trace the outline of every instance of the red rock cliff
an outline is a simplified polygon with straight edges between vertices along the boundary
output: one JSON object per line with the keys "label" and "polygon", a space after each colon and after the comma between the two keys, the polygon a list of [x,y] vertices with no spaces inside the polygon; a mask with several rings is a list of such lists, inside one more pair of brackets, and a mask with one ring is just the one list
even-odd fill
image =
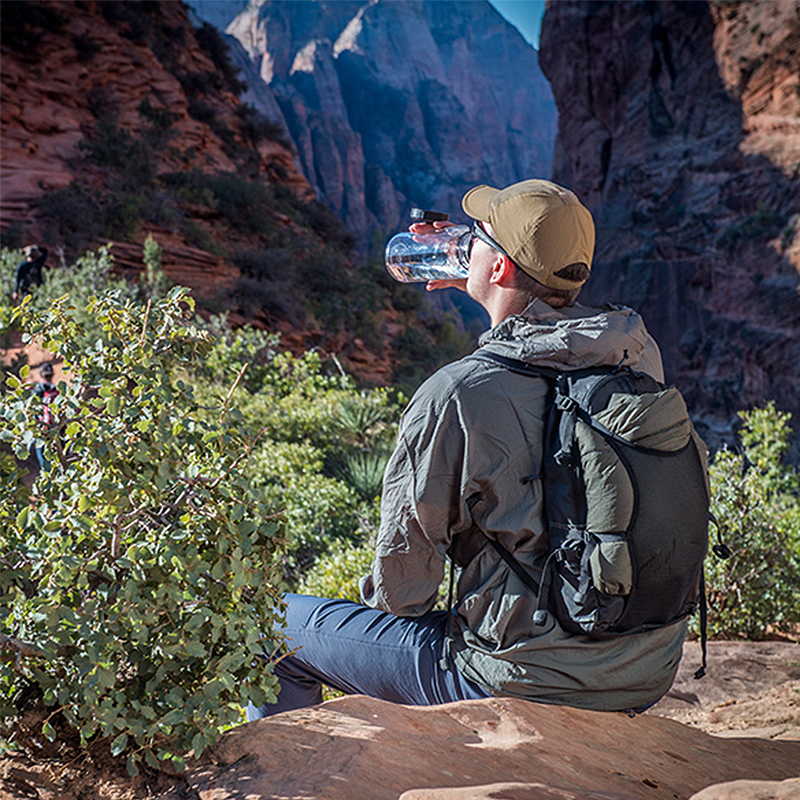
{"label": "red rock cliff", "polygon": [[[219,83],[203,99],[214,111],[215,127],[190,115],[190,100],[177,75],[211,76],[218,68],[199,44],[181,2],[148,4],[148,14],[125,14],[124,4],[54,0],[45,4],[5,3],[3,10],[2,104],[0,108],[0,178],[2,185],[0,224],[5,231],[15,223],[23,229],[26,239],[48,241],[49,223],[37,210],[37,201],[46,193],[66,187],[75,177],[90,174],[78,144],[92,135],[103,111],[114,110],[119,128],[140,135],[148,120],[139,111],[144,100],[172,115],[169,146],[157,154],[156,170],[160,173],[174,170],[231,171],[237,168],[219,132],[223,124],[235,132],[236,109],[242,106],[234,93]],[[218,255],[188,243],[180,231],[157,225],[145,225],[132,241],[114,247],[117,263],[132,268],[141,267],[141,242],[151,232],[164,249],[164,267],[169,279],[211,297],[235,281],[237,270]],[[310,187],[294,167],[292,153],[277,141],[263,140],[259,143],[257,171],[267,183],[279,180],[310,196]],[[163,36],[180,44],[170,50],[171,70],[154,53],[152,36],[131,29],[146,20]],[[93,177],[99,187],[103,180],[99,173]]]}
{"label": "red rock cliff", "polygon": [[800,420],[800,223],[800,4],[795,0],[775,2],[577,2],[561,0],[549,4],[543,23],[540,62],[553,87],[560,116],[553,176],[582,195],[596,216],[598,235],[595,269],[583,299],[595,302],[614,300],[639,308],[664,349],[667,378],[684,389],[705,435],[713,445],[728,437],[734,411],[772,399],[794,414],[796,429]]}

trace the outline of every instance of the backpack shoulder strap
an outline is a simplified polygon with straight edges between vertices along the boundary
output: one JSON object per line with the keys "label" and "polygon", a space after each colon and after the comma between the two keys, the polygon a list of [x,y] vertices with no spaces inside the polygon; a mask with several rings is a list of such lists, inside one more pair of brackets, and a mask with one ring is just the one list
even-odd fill
{"label": "backpack shoulder strap", "polygon": [[472,354],[472,357],[481,360],[488,360],[502,366],[511,371],[530,376],[541,377],[555,382],[561,374],[558,370],[552,368],[535,366],[522,360],[506,356],[487,350],[479,350]]}

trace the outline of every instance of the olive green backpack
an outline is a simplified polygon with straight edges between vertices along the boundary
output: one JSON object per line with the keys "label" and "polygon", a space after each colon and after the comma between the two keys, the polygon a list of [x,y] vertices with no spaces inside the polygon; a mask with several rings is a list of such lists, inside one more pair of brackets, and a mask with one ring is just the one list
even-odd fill
{"label": "olive green backpack", "polygon": [[[538,598],[533,623],[543,624],[549,611],[566,630],[596,638],[634,634],[676,623],[700,607],[704,662],[696,677],[705,671],[705,600],[703,565],[709,542],[709,487],[706,466],[706,448],[691,424],[683,397],[676,388],[666,388],[650,376],[622,366],[564,372],[538,367],[483,350],[477,357],[489,359],[513,371],[546,379],[551,386],[541,473],[530,477],[542,479],[548,534],[548,553],[541,580],[537,582],[502,545],[491,539],[494,548]],[[727,548],[720,543],[713,547],[718,556],[727,557]]]}

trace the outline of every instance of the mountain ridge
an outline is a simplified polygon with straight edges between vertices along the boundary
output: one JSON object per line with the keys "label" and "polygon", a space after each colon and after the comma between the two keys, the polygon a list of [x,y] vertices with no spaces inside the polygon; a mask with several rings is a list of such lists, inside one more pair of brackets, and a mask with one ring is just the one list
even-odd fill
{"label": "mountain ridge", "polygon": [[536,52],[488,2],[460,4],[449,0],[410,2],[286,2],[278,0],[252,5],[237,14],[214,0],[190,0],[189,5],[200,18],[219,23],[227,9],[230,19],[224,30],[242,46],[235,59],[252,83],[246,98],[269,117],[279,105],[283,125],[297,147],[299,166],[317,193],[349,226],[367,253],[374,238],[404,226],[411,206],[435,207],[460,215],[460,196],[478,182],[510,183],[532,175],[549,175],[555,129],[555,104],[539,68]]}

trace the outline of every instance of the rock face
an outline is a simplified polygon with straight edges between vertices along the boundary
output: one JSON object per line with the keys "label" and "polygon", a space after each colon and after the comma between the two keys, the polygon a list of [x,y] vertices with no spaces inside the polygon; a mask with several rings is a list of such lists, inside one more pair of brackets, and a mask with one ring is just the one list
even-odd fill
{"label": "rock face", "polygon": [[432,798],[502,798],[594,800],[669,800],[688,797],[710,785],[739,779],[781,781],[796,777],[800,758],[800,741],[769,741],[753,739],[719,739],[671,720],[648,715],[633,718],[505,699],[470,701],[429,708],[410,708],[352,695],[306,710],[290,712],[229,731],[188,778],[201,800],[302,797],[349,800],[356,798],[418,800]]}
{"label": "rock face", "polygon": [[[169,148],[165,150],[156,167],[159,173],[181,170],[211,172],[236,169],[218,132],[225,126],[235,130],[236,111],[242,104],[230,90],[222,89],[207,101],[216,103],[214,126],[192,116],[186,91],[174,73],[198,77],[213,75],[217,66],[199,45],[182,3],[149,4],[141,15],[127,14],[124,4],[78,3],[53,0],[42,11],[22,3],[6,3],[2,13],[8,39],[18,37],[12,46],[3,38],[0,173],[1,183],[0,224],[4,230],[15,224],[22,226],[30,238],[48,240],[48,224],[37,210],[37,203],[46,193],[65,188],[76,176],[92,174],[83,161],[79,143],[91,135],[100,114],[114,111],[119,127],[137,135],[147,122],[140,112],[143,101],[172,115]],[[192,287],[200,296],[214,296],[236,281],[237,270],[223,259],[190,245],[174,232],[152,224],[135,237],[136,242],[114,243],[118,266],[141,269],[141,243],[150,232],[164,248],[164,265],[168,278]],[[270,138],[258,145],[258,170],[265,182],[280,181],[309,196],[310,187],[294,166],[291,151]],[[166,69],[144,36],[132,29],[147,19],[182,42],[173,72]],[[30,47],[20,46],[19,37],[29,37]]]}
{"label": "rock face", "polygon": [[448,0],[387,0],[327,2],[267,0],[238,11],[239,4],[192,0],[188,3],[200,17],[220,26],[227,19],[226,31],[242,45],[238,62],[252,87],[244,97],[274,120],[277,107],[297,149],[300,163],[317,196],[335,210],[366,247],[371,234],[405,226],[405,215],[412,205],[449,211],[461,217],[459,198],[468,187],[483,182],[504,185],[526,177],[549,175],[555,131],[555,108],[550,90],[539,69],[536,51],[486,2],[452,2]]}
{"label": "rock face", "polygon": [[715,446],[729,437],[733,411],[773,400],[800,420],[800,215],[800,4],[795,0],[776,2],[560,2],[549,4],[543,21],[540,61],[553,87],[560,117],[553,176],[583,197],[595,214],[598,228],[595,269],[582,300],[623,302],[641,310],[663,349],[668,380],[683,388],[703,435]]}
{"label": "rock face", "polygon": [[250,800],[276,798],[447,800],[791,800],[800,798],[800,644],[786,641],[754,642],[709,642],[709,673],[700,681],[691,677],[701,661],[698,642],[688,642],[673,691],[645,714],[636,718],[500,699],[427,708],[403,707],[355,696],[240,727],[229,732],[183,775],[142,773],[132,781],[122,760],[102,757],[101,749],[76,749],[44,742],[41,754],[7,753],[0,756],[0,800],[80,798],[84,800]]}

